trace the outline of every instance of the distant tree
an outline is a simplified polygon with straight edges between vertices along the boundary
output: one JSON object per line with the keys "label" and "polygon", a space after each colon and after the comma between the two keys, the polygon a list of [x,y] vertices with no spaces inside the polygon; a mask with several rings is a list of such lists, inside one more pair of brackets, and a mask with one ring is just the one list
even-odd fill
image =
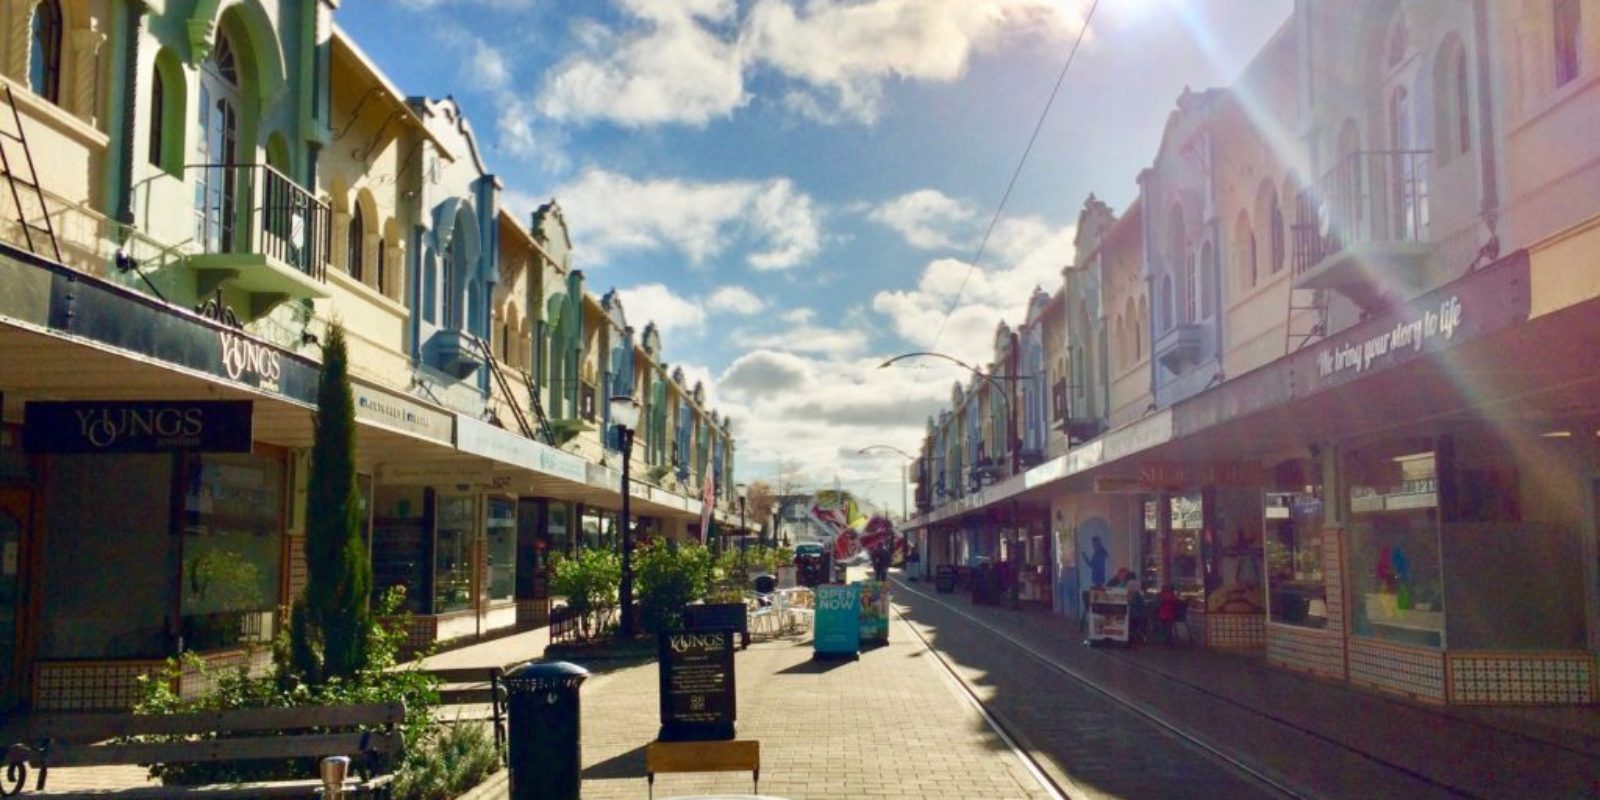
{"label": "distant tree", "polygon": [[349,379],[347,344],[342,324],[331,324],[324,347],[309,477],[306,522],[307,583],[303,596],[296,601],[295,618],[291,627],[291,653],[294,665],[309,682],[322,683],[332,678],[353,676],[365,663],[369,620],[368,603],[372,577],[370,563],[361,534],[359,493],[354,460],[356,430],[352,392]]}
{"label": "distant tree", "polygon": [[771,484],[764,480],[756,480],[749,485],[747,496],[747,511],[750,518],[757,521],[764,521],[769,519],[775,507],[777,499]]}

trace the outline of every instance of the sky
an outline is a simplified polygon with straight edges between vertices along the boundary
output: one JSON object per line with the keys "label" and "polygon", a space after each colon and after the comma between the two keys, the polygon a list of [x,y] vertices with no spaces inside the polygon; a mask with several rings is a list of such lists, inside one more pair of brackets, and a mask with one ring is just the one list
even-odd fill
{"label": "sky", "polygon": [[[1018,324],[1034,287],[1058,291],[1061,268],[1071,262],[1076,215],[1091,192],[1119,211],[1135,198],[1137,173],[1152,162],[1166,119],[1183,89],[1228,86],[1290,14],[1293,0],[1101,0],[1089,18],[1091,0],[345,0],[335,19],[407,95],[452,96],[462,105],[492,171],[506,184],[503,202],[522,217],[553,197],[562,206],[574,241],[574,262],[595,292],[618,288],[630,325],[661,328],[665,362],[704,382],[713,408],[733,418],[739,480],[771,479],[781,470],[804,487],[842,486],[898,512],[904,458],[874,444],[916,453],[929,416],[947,406],[961,368],[931,358],[878,368],[890,356],[931,349],[978,365],[989,362],[997,323]],[[1047,115],[1045,105],[1080,32],[1084,41]],[[1017,172],[1036,126],[1038,139]]]}

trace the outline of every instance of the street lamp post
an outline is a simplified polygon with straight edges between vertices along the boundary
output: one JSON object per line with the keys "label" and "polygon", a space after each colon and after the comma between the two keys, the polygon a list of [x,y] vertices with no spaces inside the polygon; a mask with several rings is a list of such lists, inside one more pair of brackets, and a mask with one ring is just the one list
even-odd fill
{"label": "street lamp post", "polygon": [[618,428],[622,456],[621,499],[620,519],[622,560],[619,592],[621,607],[621,634],[624,639],[630,639],[637,633],[633,607],[633,570],[631,562],[633,547],[630,514],[630,500],[631,496],[630,475],[631,452],[635,430],[639,420],[640,406],[637,400],[630,395],[620,395],[609,398],[611,420]]}
{"label": "street lamp post", "polygon": [[858,449],[857,454],[864,455],[874,450],[887,450],[895,453],[908,460],[902,467],[902,521],[908,520],[908,477],[910,464],[916,461],[916,457],[897,447],[881,444],[875,444]]}
{"label": "street lamp post", "polygon": [[747,588],[749,580],[748,571],[748,543],[746,537],[746,519],[747,485],[743,483],[736,483],[735,488],[740,510],[740,521],[739,532],[740,540],[738,545],[740,553],[739,561],[741,566],[741,579]]}
{"label": "street lamp post", "polygon": [[[879,365],[880,369],[887,368],[902,360],[920,357],[938,358],[955,364],[970,372],[978,378],[987,382],[997,390],[996,394],[1005,404],[1008,423],[1007,441],[1013,475],[1020,471],[1021,460],[1020,433],[1016,407],[1001,380],[1014,381],[1034,378],[1034,375],[996,375],[988,373],[958,358],[940,352],[918,351],[895,356],[886,360]],[[1012,373],[1015,373],[1016,353],[1016,344],[1013,340],[1011,352]]]}

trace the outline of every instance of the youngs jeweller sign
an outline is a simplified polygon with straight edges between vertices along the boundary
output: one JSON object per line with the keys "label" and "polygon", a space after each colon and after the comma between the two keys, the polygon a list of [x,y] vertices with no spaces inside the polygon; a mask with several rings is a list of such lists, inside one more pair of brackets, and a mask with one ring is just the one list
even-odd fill
{"label": "youngs jeweller sign", "polygon": [[63,454],[187,452],[249,452],[253,441],[251,401],[90,401],[86,402],[31,402],[26,405],[23,444],[27,452]]}

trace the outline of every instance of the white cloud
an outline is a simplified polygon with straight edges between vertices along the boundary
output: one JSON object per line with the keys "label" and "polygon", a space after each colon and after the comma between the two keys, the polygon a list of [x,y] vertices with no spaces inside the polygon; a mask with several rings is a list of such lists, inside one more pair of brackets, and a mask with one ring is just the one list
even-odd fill
{"label": "white cloud", "polygon": [[966,247],[974,232],[973,226],[978,218],[977,210],[936,190],[924,189],[903,195],[872,209],[868,215],[870,219],[898,232],[911,247],[927,250]]}
{"label": "white cloud", "polygon": [[583,249],[587,263],[602,263],[616,252],[677,250],[694,265],[704,265],[738,242],[753,248],[747,262],[757,270],[785,269],[805,262],[816,254],[822,237],[819,213],[808,196],[796,191],[787,179],[709,183],[667,179],[641,180],[602,170],[588,170],[574,182],[557,189],[555,195],[566,209],[575,243]]}
{"label": "white cloud", "polygon": [[630,317],[655,322],[663,334],[673,331],[698,329],[705,323],[706,310],[700,302],[680,296],[661,283],[650,283],[617,290]]}
{"label": "white cloud", "polygon": [[984,263],[974,270],[964,261],[946,258],[928,262],[914,289],[880,292],[873,297],[872,308],[884,316],[896,332],[917,347],[938,349],[974,364],[983,364],[993,359],[993,333],[1002,319],[1014,327],[1020,323],[1035,286],[1052,290],[1060,284],[1060,268],[1070,260],[1074,227],[1057,227],[1035,217],[1001,221],[992,237]]}
{"label": "white cloud", "polygon": [[471,5],[508,10],[526,9],[534,5],[539,0],[399,0],[400,4],[409,8],[417,10],[428,10],[453,5],[467,6]]}
{"label": "white cloud", "polygon": [[725,312],[741,315],[752,315],[760,312],[766,308],[767,302],[744,287],[731,285],[719,288],[706,298],[705,305],[710,311]]}
{"label": "white cloud", "polygon": [[711,27],[727,21],[737,12],[734,0],[618,0],[622,10],[640,22],[639,30],[626,32],[608,31],[588,22],[582,26],[581,51],[559,63],[548,73],[537,98],[541,112],[559,121],[581,123],[604,119],[629,128],[668,123],[703,125],[716,118],[725,117],[748,101],[743,79],[743,60],[734,44]]}
{"label": "white cloud", "polygon": [[779,89],[783,106],[822,123],[877,120],[887,83],[899,80],[947,83],[961,78],[974,56],[1028,38],[1048,43],[1064,40],[1082,25],[1077,4],[1071,0],[756,0],[741,18],[735,0],[615,0],[626,21],[612,28],[588,19],[576,25],[572,37],[580,49],[550,70],[538,93],[539,110],[558,121],[582,124],[603,120],[629,128],[678,123],[697,127],[730,115],[751,102],[746,83],[757,69],[773,72],[792,85]]}
{"label": "white cloud", "polygon": [[470,56],[464,66],[470,70],[468,74],[471,79],[490,89],[502,89],[511,82],[511,69],[504,55],[498,50],[482,39],[473,37]]}

